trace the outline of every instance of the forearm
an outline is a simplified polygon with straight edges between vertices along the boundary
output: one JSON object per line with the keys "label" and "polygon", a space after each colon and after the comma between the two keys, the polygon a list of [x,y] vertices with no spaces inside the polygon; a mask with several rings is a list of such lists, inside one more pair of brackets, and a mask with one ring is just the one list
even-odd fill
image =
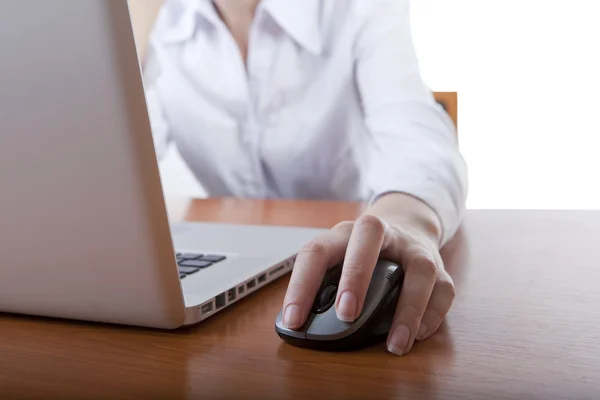
{"label": "forearm", "polygon": [[144,60],[150,36],[159,11],[165,0],[128,0],[130,12],[134,33],[139,60]]}
{"label": "forearm", "polygon": [[437,215],[428,205],[414,197],[403,193],[390,193],[382,196],[368,207],[365,213],[379,217],[391,225],[399,227],[412,233],[425,236],[435,244],[440,243],[443,233],[440,219]]}

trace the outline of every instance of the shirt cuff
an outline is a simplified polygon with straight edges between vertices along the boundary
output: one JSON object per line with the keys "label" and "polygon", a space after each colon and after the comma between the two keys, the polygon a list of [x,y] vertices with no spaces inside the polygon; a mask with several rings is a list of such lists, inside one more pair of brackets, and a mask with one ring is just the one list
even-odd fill
{"label": "shirt cuff", "polygon": [[414,177],[411,179],[406,179],[406,184],[393,187],[383,188],[379,188],[371,197],[368,205],[371,205],[384,195],[395,193],[405,194],[415,198],[428,206],[435,212],[439,219],[441,226],[440,248],[444,246],[453,238],[461,224],[464,214],[464,205],[460,198],[459,194],[446,190],[441,186],[431,182],[420,183],[414,182]]}

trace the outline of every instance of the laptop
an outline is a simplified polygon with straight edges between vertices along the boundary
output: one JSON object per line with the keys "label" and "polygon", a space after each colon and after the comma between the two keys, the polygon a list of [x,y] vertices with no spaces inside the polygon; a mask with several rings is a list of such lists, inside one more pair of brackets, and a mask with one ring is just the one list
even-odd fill
{"label": "laptop", "polygon": [[141,72],[126,0],[3,0],[0,7],[0,312],[164,329],[173,329],[203,321],[288,273],[301,246],[320,233],[321,229],[169,221],[147,111]]}

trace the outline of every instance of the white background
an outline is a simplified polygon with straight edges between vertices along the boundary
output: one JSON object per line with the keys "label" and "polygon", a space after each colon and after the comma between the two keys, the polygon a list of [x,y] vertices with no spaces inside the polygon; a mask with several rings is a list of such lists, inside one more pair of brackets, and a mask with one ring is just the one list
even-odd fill
{"label": "white background", "polygon": [[[413,0],[413,33],[424,77],[434,91],[457,91],[459,95],[459,136],[461,149],[469,166],[470,186],[468,208],[529,208],[600,209],[600,4],[599,0]],[[203,192],[177,155],[175,150],[161,165],[164,187],[167,197],[203,196]]]}

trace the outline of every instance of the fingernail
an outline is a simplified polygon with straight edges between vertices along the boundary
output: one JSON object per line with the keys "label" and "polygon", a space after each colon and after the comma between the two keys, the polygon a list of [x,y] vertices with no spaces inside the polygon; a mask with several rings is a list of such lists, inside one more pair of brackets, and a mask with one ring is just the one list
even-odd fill
{"label": "fingernail", "polygon": [[301,316],[300,309],[296,304],[291,304],[286,307],[283,318],[283,322],[284,326],[288,329],[293,329],[298,328],[301,324]]}
{"label": "fingernail", "polygon": [[353,322],[356,317],[357,307],[357,299],[355,295],[348,291],[347,291],[342,294],[339,302],[337,310],[337,315],[339,320],[346,322]]}
{"label": "fingernail", "polygon": [[410,332],[407,326],[401,325],[396,327],[390,336],[387,347],[389,352],[400,356],[405,354],[409,339],[410,335]]}
{"label": "fingernail", "polygon": [[428,328],[426,324],[422,323],[421,324],[419,330],[417,334],[417,340],[421,340],[424,338],[428,331]]}

